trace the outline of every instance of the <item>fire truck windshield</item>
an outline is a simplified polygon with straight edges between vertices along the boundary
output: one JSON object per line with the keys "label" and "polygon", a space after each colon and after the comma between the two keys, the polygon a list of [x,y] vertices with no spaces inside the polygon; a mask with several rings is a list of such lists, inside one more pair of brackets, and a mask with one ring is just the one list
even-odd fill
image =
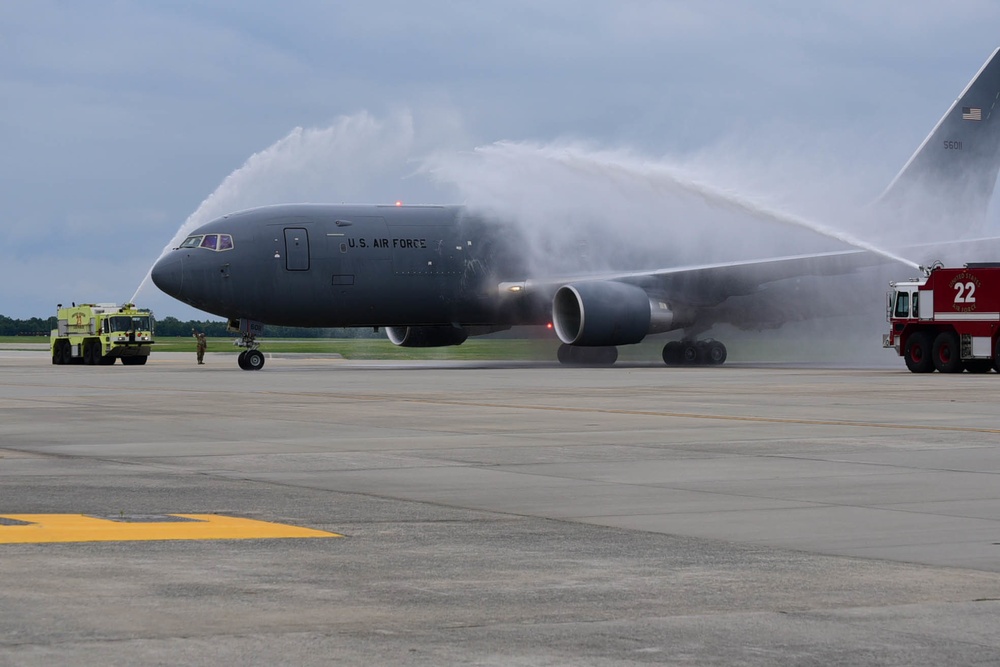
{"label": "fire truck windshield", "polygon": [[898,292],[896,298],[896,302],[894,312],[894,316],[898,318],[905,318],[909,317],[910,310],[909,309],[909,292]]}
{"label": "fire truck windshield", "polygon": [[106,333],[110,333],[136,331],[151,331],[151,317],[147,315],[137,316],[118,315],[107,318],[106,323],[107,329]]}

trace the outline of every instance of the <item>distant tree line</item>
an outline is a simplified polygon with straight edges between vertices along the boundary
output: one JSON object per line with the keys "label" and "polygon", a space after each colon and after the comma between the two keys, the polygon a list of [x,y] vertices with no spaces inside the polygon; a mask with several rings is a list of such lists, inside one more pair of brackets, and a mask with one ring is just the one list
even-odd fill
{"label": "distant tree line", "polygon": [[35,317],[27,319],[15,319],[0,315],[0,335],[5,336],[17,336],[21,335],[34,336],[48,336],[51,330],[56,328],[58,319],[54,316],[45,319]]}
{"label": "distant tree line", "polygon": [[[362,338],[379,337],[385,334],[375,334],[371,328],[310,328],[266,326],[264,330],[264,336],[272,338]],[[182,321],[170,316],[156,320],[155,335],[165,337],[190,336],[193,329],[203,332],[210,337],[227,337],[236,335],[227,331],[226,321]],[[0,315],[0,336],[48,336],[51,330],[57,327],[57,317],[42,318],[16,319]]]}

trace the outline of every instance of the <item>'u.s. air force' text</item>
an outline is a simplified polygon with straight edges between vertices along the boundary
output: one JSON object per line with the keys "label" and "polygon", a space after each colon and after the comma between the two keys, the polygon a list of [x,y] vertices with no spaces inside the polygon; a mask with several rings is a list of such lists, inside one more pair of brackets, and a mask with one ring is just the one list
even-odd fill
{"label": "'u.s. air force' text", "polygon": [[350,248],[366,248],[370,247],[375,248],[427,249],[427,244],[426,239],[421,238],[417,239],[401,238],[376,238],[369,240],[362,238],[355,239],[350,237],[348,244]]}

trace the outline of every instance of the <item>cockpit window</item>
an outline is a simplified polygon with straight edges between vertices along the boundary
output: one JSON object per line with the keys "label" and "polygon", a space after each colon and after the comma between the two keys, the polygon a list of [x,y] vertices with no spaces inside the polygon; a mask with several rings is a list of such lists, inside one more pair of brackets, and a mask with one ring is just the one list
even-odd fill
{"label": "cockpit window", "polygon": [[229,234],[206,234],[204,235],[195,235],[187,237],[180,245],[179,248],[203,248],[214,251],[224,251],[234,248],[232,236]]}

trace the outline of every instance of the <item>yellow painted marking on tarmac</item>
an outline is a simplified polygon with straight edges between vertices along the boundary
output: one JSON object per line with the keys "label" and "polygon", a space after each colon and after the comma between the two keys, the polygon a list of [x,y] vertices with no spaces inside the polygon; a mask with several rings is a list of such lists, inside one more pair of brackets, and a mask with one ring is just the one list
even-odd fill
{"label": "yellow painted marking on tarmac", "polygon": [[338,534],[324,531],[250,519],[210,514],[171,514],[164,517],[177,517],[178,521],[163,520],[153,521],[117,521],[78,514],[2,514],[0,518],[23,522],[27,525],[0,525],[0,544],[169,540],[217,540],[295,538],[322,538],[343,537]]}

